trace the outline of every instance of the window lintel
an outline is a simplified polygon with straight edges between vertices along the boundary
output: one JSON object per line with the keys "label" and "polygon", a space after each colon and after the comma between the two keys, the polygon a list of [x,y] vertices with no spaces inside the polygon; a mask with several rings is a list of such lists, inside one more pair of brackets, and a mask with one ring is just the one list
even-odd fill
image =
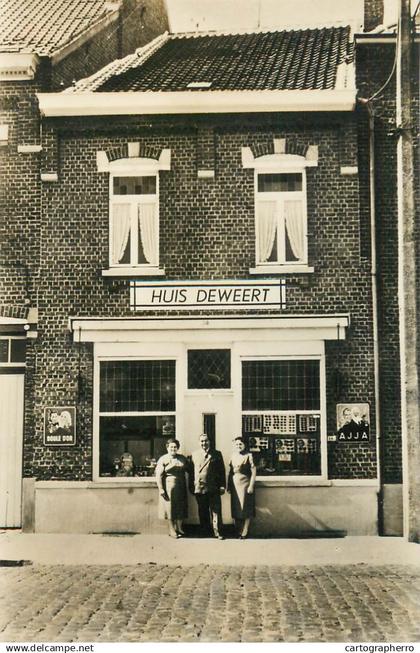
{"label": "window lintel", "polygon": [[155,174],[162,170],[171,170],[171,149],[162,149],[161,153],[158,159],[146,157],[127,157],[109,161],[106,151],[97,151],[96,155],[97,169],[98,172],[109,172],[115,174],[120,173],[144,175],[147,174]]}
{"label": "window lintel", "polygon": [[296,154],[280,153],[266,154],[255,158],[250,147],[242,147],[242,164],[243,168],[254,169],[257,171],[264,171],[268,169],[272,170],[278,170],[303,169],[307,167],[316,167],[318,164],[318,151],[316,146],[310,146],[305,156]]}

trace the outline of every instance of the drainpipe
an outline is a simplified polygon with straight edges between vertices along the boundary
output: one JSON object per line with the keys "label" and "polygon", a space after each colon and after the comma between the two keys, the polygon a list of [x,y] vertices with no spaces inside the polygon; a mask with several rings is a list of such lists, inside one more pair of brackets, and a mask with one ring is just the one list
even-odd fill
{"label": "drainpipe", "polygon": [[370,197],[370,227],[371,249],[371,280],[372,302],[374,368],[375,425],[376,439],[377,472],[378,490],[378,531],[379,535],[384,535],[384,514],[383,507],[384,497],[382,477],[383,447],[383,439],[381,435],[380,396],[380,387],[378,321],[377,264],[376,223],[375,167],[374,115],[372,103],[368,102],[366,105],[368,113],[369,139],[369,175]]}

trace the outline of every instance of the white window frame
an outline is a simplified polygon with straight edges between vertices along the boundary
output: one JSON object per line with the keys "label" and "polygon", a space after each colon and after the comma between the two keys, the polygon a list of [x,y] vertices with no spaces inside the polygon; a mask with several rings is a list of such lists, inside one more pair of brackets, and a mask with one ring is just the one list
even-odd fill
{"label": "white window frame", "polygon": [[[269,273],[277,273],[281,274],[290,273],[314,273],[314,268],[308,265],[308,225],[306,167],[316,167],[318,163],[318,151],[317,146],[310,146],[305,156],[294,154],[286,154],[284,150],[285,146],[284,139],[274,139],[274,153],[255,157],[249,147],[242,147],[242,168],[254,170],[254,205],[255,227],[255,267],[249,268],[249,273],[253,275],[263,275]],[[302,191],[288,192],[295,198],[300,192],[303,196],[304,228],[304,256],[302,261],[259,262],[258,223],[258,174],[279,174],[298,173],[302,174]],[[266,193],[272,197],[266,199],[272,201],[276,193]]]}
{"label": "white window frame", "polygon": [[[136,268],[140,270],[144,268],[148,269],[159,266],[159,175],[155,172],[143,173],[136,172],[124,173],[115,172],[110,174],[109,184],[110,184],[109,194],[110,198],[109,203],[109,258],[110,268],[119,268],[123,267]],[[157,235],[156,244],[157,248],[155,261],[152,263],[138,263],[139,236],[138,206],[142,204],[151,204],[152,202],[155,206],[155,227]],[[130,205],[130,263],[116,263],[112,261],[113,243],[113,209],[114,205]],[[138,195],[132,194],[118,195],[113,193],[114,179],[118,177],[144,177],[147,176],[156,178],[156,194],[150,194]]]}
{"label": "white window frame", "polygon": [[[274,266],[296,266],[307,265],[308,261],[308,216],[306,196],[306,173],[304,168],[291,168],[287,170],[279,170],[274,168],[267,170],[255,170],[255,259],[257,267]],[[277,224],[276,233],[277,255],[277,261],[259,261],[258,257],[259,249],[258,225],[259,213],[259,205],[263,202],[275,202],[277,206]],[[287,200],[300,200],[302,204],[303,234],[303,256],[301,260],[295,261],[286,261],[286,228],[284,212],[284,205]],[[265,192],[258,190],[258,176],[265,174],[300,174],[302,177],[302,190],[298,191],[287,191]]]}
{"label": "white window frame", "polygon": [[[133,476],[135,477],[115,477],[101,476],[100,471],[100,457],[101,453],[100,432],[100,417],[141,417],[154,416],[158,417],[173,416],[175,420],[175,438],[179,430],[178,407],[179,386],[178,388],[179,363],[178,356],[174,355],[159,355],[157,352],[150,356],[144,355],[129,356],[125,355],[95,356],[94,381],[94,441],[93,478],[95,482],[102,483],[134,483],[145,482],[152,485],[156,483],[155,475],[147,477]],[[100,411],[100,366],[102,362],[114,361],[119,362],[146,361],[154,361],[157,360],[166,360],[175,362],[175,409],[172,411]]]}
{"label": "white window frame", "polygon": [[[255,195],[255,203],[256,265],[258,267],[287,266],[293,267],[298,266],[307,265],[308,259],[307,198],[306,172],[303,167],[292,167],[285,169],[281,169],[275,167],[262,170],[257,168],[254,173]],[[284,203],[288,200],[301,200],[302,206],[302,214],[304,226],[303,233],[303,256],[302,260],[294,261],[286,261],[286,233],[284,211]],[[277,261],[267,261],[263,262],[259,261],[259,230],[258,226],[259,214],[259,206],[261,202],[275,202],[277,206],[277,226],[276,230],[277,252]],[[262,174],[300,174],[302,178],[302,191],[288,191],[266,192],[258,191],[258,177]]]}
{"label": "white window frame", "polygon": [[[102,270],[102,276],[160,276],[165,274],[165,270],[159,267],[160,255],[160,216],[159,193],[159,170],[170,170],[170,150],[162,150],[162,154],[158,160],[142,157],[133,156],[109,162],[104,151],[97,151],[97,164],[98,172],[109,172],[109,217],[108,221],[109,249],[108,254],[109,268]],[[141,204],[151,203],[152,199],[155,204],[156,236],[156,260],[152,263],[138,263],[138,222],[137,207]],[[130,240],[130,263],[115,263],[112,259],[112,224],[113,208],[114,204],[127,204],[131,206],[130,217],[130,232],[132,236]],[[147,195],[114,195],[113,190],[114,177],[141,177],[143,176],[154,176],[156,180],[156,193]]]}

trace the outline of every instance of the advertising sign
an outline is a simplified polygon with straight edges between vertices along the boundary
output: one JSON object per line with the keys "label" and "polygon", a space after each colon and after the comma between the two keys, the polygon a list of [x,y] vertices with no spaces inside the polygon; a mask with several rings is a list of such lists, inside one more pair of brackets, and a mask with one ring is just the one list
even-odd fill
{"label": "advertising sign", "polygon": [[337,431],[336,442],[366,442],[370,441],[370,423],[369,404],[365,403],[350,403],[346,404],[337,404]]}
{"label": "advertising sign", "polygon": [[55,446],[71,446],[76,444],[76,407],[46,407],[44,413],[44,444]]}

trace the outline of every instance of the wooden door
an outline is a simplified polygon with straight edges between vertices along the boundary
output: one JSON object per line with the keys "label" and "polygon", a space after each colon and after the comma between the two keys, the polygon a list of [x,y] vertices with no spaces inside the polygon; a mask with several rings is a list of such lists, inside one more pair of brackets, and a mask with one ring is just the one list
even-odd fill
{"label": "wooden door", "polygon": [[19,528],[21,524],[22,475],[23,427],[24,381],[24,374],[0,374],[0,515],[0,527]]}

